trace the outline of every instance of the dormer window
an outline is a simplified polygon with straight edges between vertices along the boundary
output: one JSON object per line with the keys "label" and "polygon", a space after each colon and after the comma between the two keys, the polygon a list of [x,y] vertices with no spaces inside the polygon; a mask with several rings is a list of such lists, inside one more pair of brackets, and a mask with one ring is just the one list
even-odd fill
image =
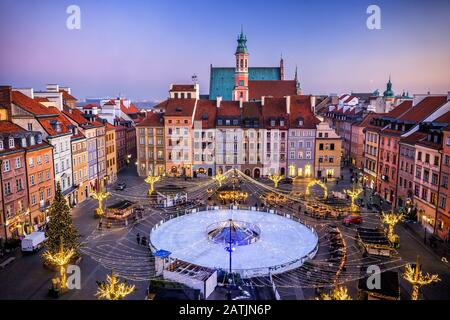
{"label": "dormer window", "polygon": [[0,140],[0,150],[3,150],[4,149],[3,140]]}
{"label": "dormer window", "polygon": [[275,126],[275,120],[272,119],[270,122],[271,127],[272,126]]}
{"label": "dormer window", "polygon": [[30,135],[30,145],[33,146],[35,145],[35,138],[33,134],[31,137]]}
{"label": "dormer window", "polygon": [[27,142],[25,137],[24,136],[21,140],[21,146],[24,148],[28,147],[27,146]]}
{"label": "dormer window", "polygon": [[285,122],[284,119],[282,120],[280,120],[280,126],[285,126]]}
{"label": "dormer window", "polygon": [[298,120],[298,124],[299,126],[303,126],[304,122],[304,121],[302,118]]}
{"label": "dormer window", "polygon": [[15,146],[14,142],[14,138],[9,138],[9,148],[14,148]]}
{"label": "dormer window", "polygon": [[42,135],[39,134],[37,137],[37,143],[40,144],[42,143]]}

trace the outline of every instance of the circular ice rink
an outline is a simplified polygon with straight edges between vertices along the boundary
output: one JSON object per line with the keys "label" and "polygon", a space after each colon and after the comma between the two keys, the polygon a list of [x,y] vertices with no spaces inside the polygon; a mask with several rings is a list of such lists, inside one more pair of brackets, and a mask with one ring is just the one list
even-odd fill
{"label": "circular ice rink", "polygon": [[317,250],[318,238],[316,232],[308,227],[294,220],[272,213],[261,211],[220,209],[192,213],[169,220],[154,228],[150,235],[150,240],[154,250],[166,250],[171,252],[170,258],[180,260],[204,267],[229,270],[229,254],[226,249],[226,245],[212,241],[208,236],[208,227],[215,223],[219,223],[230,219],[255,225],[259,228],[260,232],[258,239],[254,242],[247,245],[236,246],[232,254],[232,271],[240,273],[244,277],[265,275],[269,273],[278,273],[293,269],[302,265],[305,260],[314,256]]}

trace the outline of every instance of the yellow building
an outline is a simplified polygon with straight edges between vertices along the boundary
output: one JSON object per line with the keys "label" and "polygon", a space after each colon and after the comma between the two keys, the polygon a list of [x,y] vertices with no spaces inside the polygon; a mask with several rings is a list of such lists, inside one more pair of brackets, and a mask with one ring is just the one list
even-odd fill
{"label": "yellow building", "polygon": [[330,126],[327,122],[323,121],[317,125],[315,148],[315,176],[318,178],[326,177],[327,178],[337,178],[341,176],[340,168],[341,170],[342,139]]}
{"label": "yellow building", "polygon": [[117,180],[117,174],[116,151],[116,138],[115,127],[107,122],[106,127],[105,139],[106,143],[106,173],[107,183],[112,183]]}

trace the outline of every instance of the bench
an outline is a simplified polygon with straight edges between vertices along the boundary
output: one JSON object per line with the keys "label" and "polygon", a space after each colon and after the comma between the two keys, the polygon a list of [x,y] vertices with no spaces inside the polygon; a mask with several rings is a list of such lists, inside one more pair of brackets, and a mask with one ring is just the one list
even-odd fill
{"label": "bench", "polygon": [[8,258],[3,262],[0,264],[0,269],[5,269],[7,265],[8,265],[14,261],[15,259],[15,257],[10,257]]}

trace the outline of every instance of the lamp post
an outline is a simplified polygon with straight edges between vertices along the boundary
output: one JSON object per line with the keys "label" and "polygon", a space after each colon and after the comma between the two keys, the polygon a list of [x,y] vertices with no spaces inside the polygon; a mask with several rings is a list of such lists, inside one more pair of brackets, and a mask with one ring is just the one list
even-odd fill
{"label": "lamp post", "polygon": [[230,218],[228,222],[229,222],[229,238],[228,245],[225,249],[229,252],[229,265],[228,282],[228,286],[227,299],[230,300],[231,300],[231,295],[232,267],[232,252],[235,251],[235,247],[233,247],[232,234],[232,219]]}

